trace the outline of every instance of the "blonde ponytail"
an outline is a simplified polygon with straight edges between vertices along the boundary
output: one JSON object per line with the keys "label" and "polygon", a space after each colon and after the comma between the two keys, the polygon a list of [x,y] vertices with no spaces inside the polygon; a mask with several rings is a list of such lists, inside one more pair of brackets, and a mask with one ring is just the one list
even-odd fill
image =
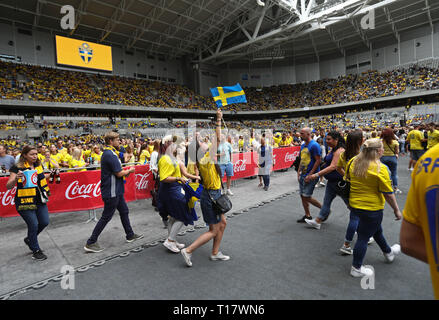
{"label": "blonde ponytail", "polygon": [[356,177],[365,178],[370,165],[374,161],[377,165],[377,173],[379,173],[380,167],[378,164],[380,163],[379,156],[379,150],[384,147],[380,139],[370,139],[364,142],[361,152],[355,159],[355,163],[353,173]]}

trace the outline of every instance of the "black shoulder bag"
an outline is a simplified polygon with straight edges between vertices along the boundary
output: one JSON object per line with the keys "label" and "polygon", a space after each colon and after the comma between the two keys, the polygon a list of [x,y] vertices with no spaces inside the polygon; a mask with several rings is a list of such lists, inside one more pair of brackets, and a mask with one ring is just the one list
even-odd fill
{"label": "black shoulder bag", "polygon": [[[228,196],[224,193],[216,200],[213,199],[208,190],[207,191],[213,204],[212,206],[217,215],[226,213],[232,209],[232,203]],[[224,191],[223,183],[218,164],[215,164],[215,167],[218,174],[220,178],[222,191],[223,190]]]}
{"label": "black shoulder bag", "polygon": [[338,182],[336,186],[336,194],[343,198],[348,199],[349,199],[350,192],[350,188],[351,184],[349,178],[349,170],[351,165],[353,161],[353,159],[351,159],[347,168],[346,176],[346,180],[344,180],[344,179]]}

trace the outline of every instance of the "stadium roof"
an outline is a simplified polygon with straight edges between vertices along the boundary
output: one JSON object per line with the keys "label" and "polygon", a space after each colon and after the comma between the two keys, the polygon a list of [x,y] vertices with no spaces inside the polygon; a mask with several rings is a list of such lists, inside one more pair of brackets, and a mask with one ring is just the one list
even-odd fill
{"label": "stadium roof", "polygon": [[[167,59],[189,56],[194,62],[206,62],[219,65],[228,62],[271,61],[287,58],[299,59],[312,57],[318,61],[323,57],[331,55],[344,56],[348,50],[364,50],[371,49],[371,43],[377,41],[382,43],[397,42],[402,31],[422,26],[434,28],[434,22],[439,22],[439,1],[435,0],[104,0],[1,0],[0,5],[0,22],[14,23],[18,27],[49,30],[55,33],[101,43],[120,46],[128,50],[140,50],[152,55],[161,55]],[[61,30],[60,23],[62,16],[60,10],[63,5],[72,5],[76,10],[76,28],[72,31]],[[361,20],[372,7],[375,14],[375,29],[364,30],[361,26]]]}

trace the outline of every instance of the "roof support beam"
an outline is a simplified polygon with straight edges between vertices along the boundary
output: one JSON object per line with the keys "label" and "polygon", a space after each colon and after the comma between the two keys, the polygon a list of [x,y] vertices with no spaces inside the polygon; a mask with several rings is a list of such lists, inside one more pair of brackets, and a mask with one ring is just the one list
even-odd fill
{"label": "roof support beam", "polygon": [[104,41],[109,34],[113,31],[116,26],[124,16],[125,12],[132,4],[134,0],[121,0],[118,6],[113,13],[112,17],[108,21],[101,36],[100,42]]}
{"label": "roof support beam", "polygon": [[[136,28],[132,35],[132,39],[128,40],[127,48],[129,49],[134,46],[137,41],[142,38],[143,34],[147,31],[149,30],[153,23],[159,19],[163,14],[165,12],[164,8],[166,4],[165,1],[167,0],[160,0],[156,7],[155,7],[145,16],[140,24],[139,28]],[[172,1],[168,4],[171,5],[175,2],[175,0],[171,0]]]}
{"label": "roof support beam", "polygon": [[[316,21],[321,18],[326,14],[328,14],[327,10],[323,10],[306,21],[299,21],[284,27],[284,30],[290,31],[292,28],[296,31],[299,26],[303,29],[299,32],[282,37],[278,36],[283,32],[277,29],[267,33],[257,38],[258,41],[247,42],[222,51],[222,54],[226,54],[243,49],[250,45],[254,45],[258,42],[263,42],[263,45],[256,47],[256,50],[252,50],[240,51],[239,56],[245,56],[253,52],[271,47],[283,42],[287,41],[306,35],[322,27],[327,27],[347,19],[340,17],[336,18],[332,21],[326,22],[321,24],[321,27],[318,27],[318,24],[314,24],[310,23],[311,20]],[[395,3],[399,0],[384,0],[382,1],[356,12],[352,17],[365,14],[369,12],[369,10],[375,10],[393,3]],[[328,9],[330,12],[342,10],[341,4],[332,8]],[[220,60],[215,63],[217,65],[234,60],[225,58],[227,59]],[[219,53],[218,55],[207,58],[201,61],[204,62],[219,57]],[[349,2],[352,6],[353,1],[348,1],[342,4],[346,4]],[[357,5],[360,3],[356,0]]]}
{"label": "roof support beam", "polygon": [[265,16],[269,6],[268,7],[268,3],[266,3],[264,7],[262,9],[261,14],[259,18],[253,33],[252,39],[254,39],[256,38],[258,34],[263,20]]}
{"label": "roof support beam", "polygon": [[313,48],[318,62],[320,62],[320,59],[318,50],[315,43],[314,39],[311,32],[310,34],[309,32],[309,34]]}
{"label": "roof support beam", "polygon": [[[74,29],[70,31],[70,36],[72,36],[76,30],[79,25],[81,21],[82,16],[86,13],[87,7],[89,3],[89,0],[81,0],[81,1],[77,10],[75,10],[75,24]],[[46,2],[47,4],[47,1]]]}
{"label": "roof support beam", "polygon": [[43,3],[39,1],[41,0],[37,0],[36,7],[36,13],[34,17],[34,21],[33,26],[36,27],[38,26],[41,13],[41,11],[43,4]]}
{"label": "roof support beam", "polygon": [[396,27],[396,25],[394,21],[391,16],[391,14],[388,8],[386,7],[385,6],[384,11],[386,15],[387,20],[391,25],[393,33],[396,39],[396,40],[400,41],[400,35]]}
{"label": "roof support beam", "polygon": [[330,37],[333,42],[337,47],[341,54],[344,56],[346,55],[345,50],[341,45],[341,41],[336,39],[336,38],[333,32],[332,28],[328,27],[325,28],[325,29],[328,33]]}
{"label": "roof support beam", "polygon": [[[266,33],[254,39],[249,40],[243,43],[222,51],[215,55],[212,55],[202,60],[202,62],[206,62],[210,60],[215,59],[224,54],[232,52],[249,46],[257,42],[263,41],[287,32],[295,29],[300,26],[309,24],[318,19],[328,15],[334,14],[334,12],[338,12],[344,8],[362,4],[364,2],[361,0],[350,0],[334,6],[328,9],[322,11],[312,16],[306,18],[302,18],[298,21],[294,22],[289,25],[282,27],[276,29]],[[309,5],[313,4],[315,5],[314,1],[310,0]],[[305,15],[308,10],[304,10],[303,13]],[[397,0],[386,0],[392,2]],[[309,10],[312,9],[310,6]],[[357,12],[361,12],[361,10]]]}
{"label": "roof support beam", "polygon": [[426,10],[427,8],[427,13],[429,20],[430,27],[433,29],[434,28],[433,25],[431,14],[429,2],[429,0],[425,0]]}

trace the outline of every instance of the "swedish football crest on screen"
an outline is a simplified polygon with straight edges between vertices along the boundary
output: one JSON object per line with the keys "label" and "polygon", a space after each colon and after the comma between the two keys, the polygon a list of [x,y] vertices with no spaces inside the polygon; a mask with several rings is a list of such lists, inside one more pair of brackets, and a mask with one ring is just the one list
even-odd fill
{"label": "swedish football crest on screen", "polygon": [[93,56],[93,50],[87,43],[83,43],[79,48],[79,54],[83,61],[87,64],[90,62]]}

